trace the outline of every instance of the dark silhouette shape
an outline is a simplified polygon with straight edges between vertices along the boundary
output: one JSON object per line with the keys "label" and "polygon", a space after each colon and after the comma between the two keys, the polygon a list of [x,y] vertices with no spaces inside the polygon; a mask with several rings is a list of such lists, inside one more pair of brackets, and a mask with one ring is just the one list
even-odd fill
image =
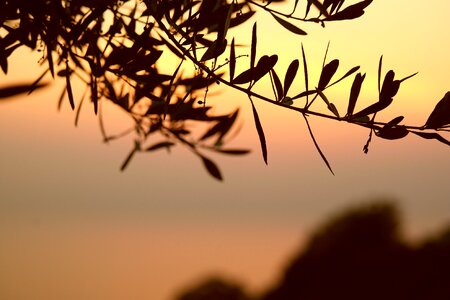
{"label": "dark silhouette shape", "polygon": [[311,238],[307,246],[289,266],[279,284],[264,296],[264,300],[311,299],[375,299],[401,300],[424,299],[450,299],[450,229],[439,237],[425,242],[420,246],[410,246],[402,240],[397,212],[394,206],[387,204],[377,204],[350,210],[334,218],[318,230]]}
{"label": "dark silhouette shape", "polygon": [[180,300],[244,300],[249,300],[250,298],[246,295],[241,286],[235,283],[217,277],[213,277],[195,286],[189,288],[178,297],[175,299]]}
{"label": "dark silhouette shape", "polygon": [[[316,230],[305,247],[289,264],[279,282],[261,296],[251,298],[261,300],[368,300],[446,300],[450,299],[450,227],[446,228],[443,232],[416,245],[412,245],[405,242],[402,235],[398,211],[394,205],[387,202],[380,202],[350,209],[332,218]],[[235,284],[215,278],[195,286],[177,299],[180,300],[231,300],[238,299],[231,293],[225,293],[223,286],[234,288]]]}

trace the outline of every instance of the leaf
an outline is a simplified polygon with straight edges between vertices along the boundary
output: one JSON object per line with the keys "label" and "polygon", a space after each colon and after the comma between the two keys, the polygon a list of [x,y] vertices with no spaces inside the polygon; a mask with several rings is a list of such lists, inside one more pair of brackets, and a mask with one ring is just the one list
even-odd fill
{"label": "leaf", "polygon": [[[393,98],[396,94],[400,86],[401,80],[394,80],[395,75],[395,71],[389,70],[385,76],[381,90],[379,96],[379,101],[367,107],[354,115],[352,117],[356,118],[364,116],[375,113],[382,110],[386,108],[393,102]],[[381,70],[381,58],[380,60],[379,71]]]}
{"label": "leaf", "polygon": [[[76,112],[75,121],[75,127],[77,127],[81,110],[85,97],[87,93],[87,88],[86,88],[79,102],[79,104],[78,108]],[[57,108],[60,109],[60,107]]]}
{"label": "leaf", "polygon": [[341,118],[340,117],[339,113],[335,105],[328,100],[326,96],[321,90],[317,90],[318,95],[322,98],[327,105],[327,107],[337,118]]}
{"label": "leaf", "polygon": [[339,65],[339,60],[335,59],[334,59],[323,67],[321,75],[319,81],[318,88],[319,90],[323,90],[326,88],[332,77],[335,73],[336,72]]}
{"label": "leaf", "polygon": [[384,104],[380,102],[373,103],[375,104],[370,105],[362,110],[351,116],[351,119],[356,119],[376,113],[386,108],[389,105]]}
{"label": "leaf", "polygon": [[253,70],[251,69],[247,69],[249,70],[244,71],[236,77],[233,81],[234,84],[244,84],[252,81],[253,79]]}
{"label": "leaf", "polygon": [[340,116],[338,111],[335,105],[334,104],[330,102],[328,105],[328,108],[336,117],[340,118]]}
{"label": "leaf", "polygon": [[381,93],[381,76],[382,64],[383,56],[380,56],[379,64],[378,69],[378,91],[380,95]]}
{"label": "leaf", "polygon": [[379,98],[380,103],[381,102],[388,102],[397,93],[399,86],[399,84],[394,84],[395,73],[393,70],[389,70],[385,76],[381,90]]}
{"label": "leaf", "polygon": [[256,12],[257,11],[251,11],[244,13],[239,15],[239,13],[236,17],[231,19],[230,24],[230,28],[237,26],[245,22],[251,18]]}
{"label": "leaf", "polygon": [[389,126],[395,126],[399,124],[404,118],[403,116],[399,116],[395,118],[390,121],[385,125]]}
{"label": "leaf", "polygon": [[330,87],[338,83],[352,74],[358,70],[359,70],[360,66],[356,66],[351,69],[339,79],[334,82],[327,87]]}
{"label": "leaf", "polygon": [[450,91],[444,95],[444,96],[437,104],[427,120],[425,125],[424,127],[426,128],[437,129],[450,124]]}
{"label": "leaf", "polygon": [[61,110],[62,104],[67,91],[67,87],[65,87],[62,91],[58,100],[57,109],[59,111]]}
{"label": "leaf", "polygon": [[250,64],[250,69],[253,69],[255,65],[256,56],[257,38],[257,28],[256,21],[253,26],[252,33],[251,49]]}
{"label": "leaf", "polygon": [[420,132],[414,131],[410,131],[413,133],[425,139],[435,139],[449,146],[450,146],[450,141],[446,139],[440,135],[436,133]]}
{"label": "leaf", "polygon": [[306,122],[308,129],[309,132],[314,144],[322,159],[325,163],[328,168],[333,175],[335,175],[331,167],[331,166],[326,157],[320,148],[315,138],[309,123],[307,118],[305,114],[302,114]]}
{"label": "leaf", "polygon": [[409,132],[404,126],[391,126],[387,123],[384,127],[379,130],[375,132],[377,136],[382,138],[392,140],[399,139],[403,138],[407,136]]}
{"label": "leaf", "polygon": [[49,65],[49,69],[51,73],[53,79],[55,77],[54,66],[53,60],[52,53],[51,49],[48,46],[47,49],[47,60]]}
{"label": "leaf", "polygon": [[408,135],[409,131],[403,126],[396,126],[405,118],[402,116],[398,116],[387,123],[382,128],[375,132],[377,136],[378,136],[385,139],[395,140],[396,139],[400,139]]}
{"label": "leaf", "polygon": [[145,151],[149,152],[157,150],[164,148],[170,149],[169,148],[175,145],[173,142],[159,142],[145,149]]}
{"label": "leaf", "polygon": [[363,15],[364,13],[364,9],[369,5],[370,5],[373,0],[365,0],[352,5],[351,5],[340,11],[335,14],[328,17],[324,20],[330,21],[343,20],[354,19],[359,17]]}
{"label": "leaf", "polygon": [[32,84],[30,87],[30,89],[28,93],[28,95],[32,93],[36,88],[39,84],[42,79],[44,78],[47,73],[48,71],[49,73],[49,69],[46,69]]}
{"label": "leaf", "polygon": [[289,66],[285,76],[284,83],[284,95],[282,96],[286,97],[289,89],[297,73],[299,65],[299,63],[298,59],[294,59]]}
{"label": "leaf", "polygon": [[232,83],[234,78],[236,62],[235,47],[235,45],[234,36],[231,43],[230,51],[229,66],[230,78],[230,82]]}
{"label": "leaf", "polygon": [[202,155],[198,154],[202,161],[209,174],[213,176],[215,178],[221,181],[223,180],[221,173],[219,169],[215,163],[209,159]]}
{"label": "leaf", "polygon": [[328,17],[329,15],[326,9],[320,1],[316,0],[308,0],[307,12],[306,15],[308,14],[311,4],[315,4],[314,5],[320,12],[320,14],[325,16]]}
{"label": "leaf", "polygon": [[135,154],[139,149],[140,148],[140,144],[139,141],[135,141],[135,144],[133,148],[124,161],[121,166],[120,170],[123,171],[124,171]]}
{"label": "leaf", "polygon": [[66,61],[66,70],[65,74],[66,82],[66,87],[68,95],[69,102],[71,106],[72,110],[74,110],[75,106],[73,94],[70,77],[71,75],[71,69],[69,68],[68,61]]}
{"label": "leaf", "polygon": [[347,116],[349,117],[353,114],[356,103],[360,93],[361,87],[366,75],[365,74],[361,75],[361,73],[356,74],[356,75],[352,85],[350,94],[349,98],[349,102],[347,112]]}
{"label": "leaf", "polygon": [[311,90],[309,91],[304,91],[293,97],[292,96],[292,100],[294,100],[304,97],[308,97],[310,95],[319,93],[315,90]]}
{"label": "leaf", "polygon": [[94,111],[95,115],[97,115],[98,109],[98,92],[97,79],[93,76],[91,76],[90,89],[91,87],[91,99],[93,103],[94,107]]}
{"label": "leaf", "polygon": [[234,155],[242,155],[250,153],[250,150],[242,149],[228,149],[214,148],[214,152],[215,151],[225,154]]}
{"label": "leaf", "polygon": [[274,67],[278,59],[277,55],[270,56],[265,55],[260,58],[256,67],[247,70],[243,72],[235,78],[233,82],[236,84],[242,84],[250,82],[253,80],[255,82],[262,78],[265,75]]}
{"label": "leaf", "polygon": [[218,33],[221,38],[222,42],[225,41],[226,36],[229,28],[230,27],[231,17],[233,10],[234,6],[234,2],[233,0],[229,6],[229,7],[224,25],[223,31]]}
{"label": "leaf", "polygon": [[280,100],[282,99],[284,94],[282,85],[280,80],[275,70],[276,69],[271,69],[270,73],[272,77],[274,86],[275,86],[276,97],[278,101],[282,101]]}
{"label": "leaf", "polygon": [[204,140],[215,135],[215,134],[219,134],[218,142],[219,141],[229,132],[229,131],[232,127],[238,115],[238,110],[236,110],[231,116],[224,118],[217,123],[217,124],[213,126],[207,131],[205,133],[199,140]]}
{"label": "leaf", "polygon": [[5,75],[7,74],[8,70],[8,63],[6,55],[3,52],[5,51],[1,51],[0,54],[0,66]]}
{"label": "leaf", "polygon": [[207,50],[202,57],[200,61],[204,61],[219,57],[225,50],[227,45],[227,41],[226,39],[224,40],[218,38],[217,40],[213,42],[213,43]]}
{"label": "leaf", "polygon": [[[301,47],[302,51],[303,65],[304,69],[305,83],[306,91],[310,90],[309,89],[308,83],[309,85],[308,78],[308,73],[306,57],[303,45],[302,43]],[[307,104],[308,102],[308,94],[307,96]]]}
{"label": "leaf", "polygon": [[34,89],[38,89],[47,86],[47,83],[40,83],[35,85],[31,84],[20,84],[12,85],[0,88],[0,99],[10,98],[11,97],[16,96],[20,94],[29,93],[29,92],[32,86]]}
{"label": "leaf", "polygon": [[294,14],[296,10],[299,0],[295,0],[294,6],[291,14]]}
{"label": "leaf", "polygon": [[291,32],[298,35],[306,35],[307,33],[301,29],[289,22],[275,15],[274,13],[270,12],[273,17],[274,17],[276,21],[286,29]]}
{"label": "leaf", "polygon": [[263,157],[265,163],[268,164],[267,155],[267,149],[265,136],[259,117],[256,109],[252,100],[250,99],[251,104],[254,118],[255,124],[259,138]]}
{"label": "leaf", "polygon": [[278,56],[276,55],[271,55],[270,57],[266,55],[265,55],[260,58],[256,67],[253,71],[253,78],[254,82],[256,82],[269,72],[276,64],[278,60]]}

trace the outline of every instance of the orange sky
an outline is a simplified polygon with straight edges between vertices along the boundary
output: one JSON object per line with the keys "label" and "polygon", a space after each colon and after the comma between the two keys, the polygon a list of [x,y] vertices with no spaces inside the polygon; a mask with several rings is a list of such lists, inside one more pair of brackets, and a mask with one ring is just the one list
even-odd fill
{"label": "orange sky", "polygon": [[[450,166],[448,148],[436,142],[410,137],[400,141],[375,140],[368,156],[361,154],[368,132],[345,125],[311,119],[312,125],[337,174],[334,178],[327,171],[308,137],[304,123],[298,116],[257,102],[269,144],[269,167],[262,162],[248,102],[236,92],[226,92],[214,100],[231,109],[237,105],[242,108],[243,131],[232,144],[253,149],[253,154],[242,158],[214,157],[222,169],[226,182],[218,183],[207,176],[198,159],[179,148],[170,155],[161,152],[151,156],[139,155],[123,175],[117,171],[130,146],[130,141],[121,141],[108,145],[103,145],[91,107],[86,106],[77,129],[73,127],[74,114],[66,103],[61,113],[56,112],[57,97],[62,85],[28,98],[0,103],[0,286],[0,298],[16,300],[124,299],[131,295],[138,299],[168,300],[180,288],[212,273],[221,273],[234,277],[255,290],[272,282],[309,231],[332,212],[376,195],[394,196],[401,207],[409,235],[418,236],[438,228],[450,220],[448,173]],[[417,71],[418,75],[404,83],[391,109],[382,115],[388,118],[404,112],[408,123],[423,124],[434,106],[450,88],[449,27],[450,2],[443,0],[418,1],[378,0],[372,3],[363,17],[358,20],[328,24],[326,28],[307,26],[308,36],[301,38],[288,34],[269,16],[261,15],[258,20],[259,42],[266,53],[284,53],[277,71],[283,73],[291,59],[300,58],[300,42],[304,44],[311,66],[320,67],[327,42],[331,41],[329,57],[341,59],[342,73],[358,64],[368,75],[363,95],[369,101],[375,97],[378,59],[383,54],[385,71],[392,67],[401,78]],[[1,84],[37,76],[32,67],[40,57],[24,54],[15,57],[19,65],[11,65],[9,77],[0,76]],[[348,92],[337,88],[330,91],[336,104],[345,109]],[[250,21],[235,38],[238,43],[248,43],[252,25]],[[124,117],[113,111],[110,123]]]}

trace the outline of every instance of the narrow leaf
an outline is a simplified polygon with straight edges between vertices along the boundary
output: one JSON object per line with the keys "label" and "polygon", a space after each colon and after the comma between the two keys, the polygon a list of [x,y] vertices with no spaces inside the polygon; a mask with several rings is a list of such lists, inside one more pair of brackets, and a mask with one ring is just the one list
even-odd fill
{"label": "narrow leaf", "polygon": [[223,31],[222,33],[218,33],[222,35],[222,42],[225,41],[226,36],[229,28],[230,27],[231,17],[233,11],[234,5],[234,1],[232,1],[229,7],[227,15],[224,26]]}
{"label": "narrow leaf", "polygon": [[311,90],[309,91],[304,91],[291,98],[293,100],[294,100],[304,97],[308,97],[310,95],[317,94],[317,91],[315,90]]}
{"label": "narrow leaf", "polygon": [[340,118],[339,112],[338,111],[334,104],[329,101],[326,96],[321,90],[317,90],[318,95],[322,98],[327,105],[327,107],[336,117]]}
{"label": "narrow leaf", "polygon": [[169,148],[174,145],[176,145],[172,142],[159,142],[145,149],[145,151],[149,152],[152,151],[158,150],[164,148]]}
{"label": "narrow leaf", "polygon": [[66,70],[65,74],[66,82],[66,87],[68,95],[69,102],[72,109],[73,111],[75,107],[75,106],[73,94],[70,77],[71,75],[71,68],[70,70],[67,60],[66,63]]}
{"label": "narrow leaf", "polygon": [[204,61],[219,57],[225,50],[226,49],[227,41],[228,40],[217,39],[217,40],[213,42],[213,44],[209,47],[200,60],[203,61]]}
{"label": "narrow leaf", "polygon": [[228,149],[214,148],[214,152],[215,151],[225,154],[234,155],[242,155],[250,153],[250,150],[242,149]]}
{"label": "narrow leaf", "polygon": [[381,78],[382,64],[383,56],[381,56],[379,61],[378,72],[378,91],[380,95],[381,93]]}
{"label": "narrow leaf", "polygon": [[76,112],[75,121],[75,127],[77,127],[79,120],[79,118],[81,111],[82,106],[88,89],[86,88],[79,102],[79,104]]}
{"label": "narrow leaf", "polygon": [[98,94],[97,79],[93,76],[91,76],[91,80],[90,84],[91,90],[91,99],[93,103],[94,107],[94,111],[95,115],[97,115],[98,109]]}
{"label": "narrow leaf", "polygon": [[62,91],[58,100],[57,109],[59,111],[61,110],[62,104],[67,91],[67,87],[65,87]]}
{"label": "narrow leaf", "polygon": [[411,131],[413,133],[425,139],[435,139],[449,146],[450,146],[450,141],[446,139],[440,135],[436,133],[421,132]]}
{"label": "narrow leaf", "polygon": [[352,85],[350,94],[349,98],[349,102],[347,112],[347,116],[351,116],[353,114],[356,103],[360,93],[361,87],[366,75],[365,74],[361,75],[361,73],[356,74],[356,75]]}
{"label": "narrow leaf", "polygon": [[202,155],[198,154],[202,161],[209,174],[213,176],[215,178],[221,181],[223,180],[221,173],[219,169],[215,163],[209,159]]}
{"label": "narrow leaf", "polygon": [[389,126],[388,124],[379,130],[375,132],[377,136],[385,139],[394,140],[403,138],[407,136],[409,132],[404,126]]}
{"label": "narrow leaf", "polygon": [[235,71],[236,62],[235,45],[234,36],[231,43],[230,51],[229,66],[230,78],[230,82],[233,82]]}
{"label": "narrow leaf", "polygon": [[437,104],[427,120],[425,126],[425,128],[429,128],[436,129],[444,126],[450,124],[450,91],[449,90],[444,96]]}
{"label": "narrow leaf", "polygon": [[284,83],[284,95],[282,96],[286,97],[288,93],[288,91],[297,73],[299,65],[299,61],[296,59],[294,60],[293,60],[289,66],[285,76]]}
{"label": "narrow leaf", "polygon": [[251,69],[247,69],[249,70],[244,71],[236,77],[233,81],[234,84],[244,84],[252,81],[253,79],[253,70]]}
{"label": "narrow leaf", "polygon": [[47,49],[47,60],[49,65],[49,69],[53,78],[55,77],[54,66],[53,60],[52,53],[51,49],[48,46]]}
{"label": "narrow leaf", "polygon": [[255,124],[259,138],[263,157],[265,163],[268,164],[267,155],[267,149],[265,136],[259,117],[256,109],[252,100],[250,99],[251,104],[254,118]]}
{"label": "narrow leaf", "polygon": [[296,10],[299,0],[295,0],[294,6],[292,11],[291,14],[294,14]]}
{"label": "narrow leaf", "polygon": [[293,33],[299,35],[306,35],[307,33],[301,29],[289,22],[279,17],[273,13],[271,11],[271,14],[279,24],[283,26],[284,28]]}
{"label": "narrow leaf", "polygon": [[339,65],[339,60],[335,59],[329,63],[324,66],[319,80],[318,88],[319,90],[323,90],[326,88],[332,77],[335,73],[336,72]]}
{"label": "narrow leaf", "polygon": [[135,154],[139,149],[140,145],[138,141],[135,141],[135,144],[133,148],[124,161],[121,166],[120,170],[123,171],[124,171]]}
{"label": "narrow leaf", "polygon": [[[306,91],[310,90],[309,89],[308,74],[308,73],[306,57],[303,45],[302,43],[301,47],[302,51],[303,65],[304,70],[305,82]],[[310,102],[308,100],[308,95],[306,95],[307,99],[306,103]]]}
{"label": "narrow leaf", "polygon": [[250,69],[253,69],[255,65],[256,56],[257,38],[257,28],[256,21],[253,26],[252,33],[251,51],[250,62]]}
{"label": "narrow leaf", "polygon": [[49,71],[49,69],[46,69],[32,84],[28,93],[29,94],[31,94],[39,84],[41,81]]}
{"label": "narrow leaf", "polygon": [[275,87],[276,95],[278,101],[282,101],[280,100],[282,99],[284,94],[282,85],[280,80],[274,68],[271,71],[271,78],[273,79],[273,83]]}
{"label": "narrow leaf", "polygon": [[27,93],[29,92],[31,87],[33,86],[35,90],[36,89],[37,89],[47,86],[47,82],[42,84],[31,85],[29,84],[21,84],[13,85],[1,88],[0,89],[0,99],[2,99],[12,97],[21,94]]}
{"label": "narrow leaf", "polygon": [[385,125],[389,126],[395,126],[399,124],[404,118],[404,116],[399,116],[395,118],[390,121]]}
{"label": "narrow leaf", "polygon": [[331,167],[331,166],[326,157],[320,148],[315,138],[311,128],[308,120],[304,113],[302,114],[306,122],[308,129],[309,132],[314,144],[322,159],[325,163],[328,168],[333,175],[335,175]]}
{"label": "narrow leaf", "polygon": [[351,69],[339,79],[334,82],[327,87],[330,87],[338,83],[346,78],[355,72],[359,70],[360,66],[356,66]]}
{"label": "narrow leaf", "polygon": [[253,73],[253,78],[254,82],[258,81],[260,79],[270,71],[276,64],[278,60],[278,56],[276,55],[271,55],[270,57],[266,55],[263,55],[259,60],[256,67],[254,68]]}

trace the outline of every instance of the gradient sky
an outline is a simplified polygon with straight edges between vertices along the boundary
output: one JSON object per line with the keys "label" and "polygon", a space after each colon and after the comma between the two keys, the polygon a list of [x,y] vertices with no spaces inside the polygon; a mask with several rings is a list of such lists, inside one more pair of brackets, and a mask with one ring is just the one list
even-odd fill
{"label": "gradient sky", "polygon": [[[238,158],[210,155],[217,161],[225,176],[225,183],[216,182],[206,174],[199,160],[184,149],[176,149],[169,155],[165,152],[137,156],[124,174],[117,170],[132,144],[128,139],[107,145],[102,144],[97,122],[87,105],[81,116],[79,128],[73,126],[74,115],[66,104],[60,113],[55,110],[62,84],[55,85],[30,97],[0,103],[0,278],[0,299],[146,299],[169,300],[177,290],[210,274],[222,274],[242,282],[254,291],[271,283],[314,226],[337,210],[376,198],[391,199],[397,203],[403,213],[406,234],[416,238],[440,228],[450,221],[450,190],[447,173],[450,168],[449,149],[444,145],[410,136],[400,141],[373,140],[368,156],[361,153],[368,131],[314,118],[311,123],[321,145],[333,165],[336,176],[329,174],[308,136],[302,119],[298,115],[256,102],[268,140],[269,166],[263,164],[248,101],[237,92],[220,89],[223,94],[211,99],[211,103],[220,103],[223,110],[241,106],[243,130],[231,144],[252,149],[252,155]],[[283,53],[278,71],[282,74],[291,60],[301,56],[300,45],[304,45],[312,69],[320,67],[327,42],[331,41],[329,58],[339,58],[344,71],[358,64],[368,74],[362,96],[368,104],[376,94],[376,76],[379,57],[383,54],[385,72],[391,68],[401,77],[419,71],[417,76],[405,82],[389,111],[381,116],[386,120],[403,112],[407,123],[422,125],[435,105],[450,88],[449,27],[450,2],[442,0],[418,1],[402,1],[375,0],[359,20],[327,24],[325,29],[310,25],[303,27],[311,34],[301,38],[288,34],[269,16],[261,14],[258,20],[259,43],[265,53]],[[11,65],[9,77],[1,76],[1,84],[32,78],[40,74],[34,66],[39,58],[24,52],[14,58],[18,65]],[[123,115],[107,106],[107,130],[118,130],[124,119]],[[348,85],[330,91],[337,106],[345,109]],[[235,33],[238,44],[250,41],[251,22]]]}

